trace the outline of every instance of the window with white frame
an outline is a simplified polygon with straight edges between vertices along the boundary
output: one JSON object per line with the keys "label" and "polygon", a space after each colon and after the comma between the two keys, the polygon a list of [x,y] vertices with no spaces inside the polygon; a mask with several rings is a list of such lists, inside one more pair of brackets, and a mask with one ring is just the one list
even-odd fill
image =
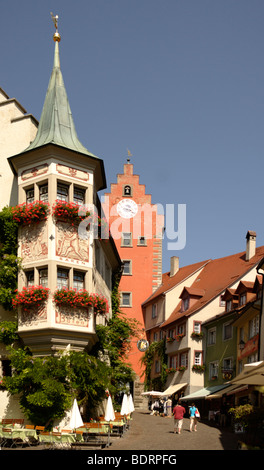
{"label": "window with white frame", "polygon": [[34,202],[34,187],[33,187],[29,189],[26,189],[26,203],[29,204]]}
{"label": "window with white frame", "polygon": [[178,355],[172,355],[174,356],[170,356],[169,361],[169,366],[170,368],[174,368],[176,369],[178,365]]}
{"label": "window with white frame", "polygon": [[137,245],[140,246],[146,246],[147,244],[147,242],[146,237],[142,236],[138,237],[138,240]]}
{"label": "window with white frame", "polygon": [[179,335],[185,335],[186,327],[185,323],[178,325],[177,330]]}
{"label": "window with white frame", "polygon": [[73,272],[73,288],[77,291],[81,290],[85,288],[85,274],[83,271],[79,271],[75,270]]}
{"label": "window with white frame", "polygon": [[69,271],[68,269],[58,268],[57,271],[57,285],[58,289],[68,288],[69,286]]}
{"label": "window with white frame", "polygon": [[259,316],[257,316],[255,317],[249,321],[249,338],[251,338],[258,334],[259,330]]}
{"label": "window with white frame", "polygon": [[40,269],[39,270],[39,284],[44,287],[48,287],[48,269],[46,268],[42,268]]}
{"label": "window with white frame", "polygon": [[156,304],[152,304],[152,319],[157,317],[157,304],[155,303]]}
{"label": "window with white frame", "polygon": [[197,365],[202,365],[202,351],[195,351],[194,358],[194,364]]}
{"label": "window with white frame", "polygon": [[69,194],[69,186],[67,184],[59,183],[58,181],[57,188],[57,198],[58,200],[68,202]]}
{"label": "window with white frame", "polygon": [[187,368],[188,366],[188,353],[186,352],[181,354],[180,355],[180,366],[183,366]]}
{"label": "window with white frame", "polygon": [[216,344],[216,327],[209,329],[208,332],[207,343],[208,345],[212,345]]}
{"label": "window with white frame", "polygon": [[223,326],[223,340],[228,340],[232,338],[232,335],[233,331],[231,323],[225,323]]}
{"label": "window with white frame", "polygon": [[126,307],[131,307],[132,305],[132,296],[131,292],[122,292],[121,295],[121,306]]}
{"label": "window with white frame", "polygon": [[217,378],[218,376],[218,361],[214,361],[216,362],[211,362],[209,365],[209,378],[210,380],[214,378]]}
{"label": "window with white frame", "polygon": [[43,184],[39,186],[39,200],[43,202],[48,202],[48,183],[44,184]]}
{"label": "window with white frame", "polygon": [[201,322],[194,322],[193,327],[193,331],[194,333],[199,334],[201,333]]}
{"label": "window with white frame", "polygon": [[128,247],[131,247],[132,245],[132,233],[130,232],[124,232],[122,233],[121,246],[126,247],[124,246]]}
{"label": "window with white frame", "polygon": [[130,260],[123,260],[123,275],[131,275],[132,273],[132,261]]}
{"label": "window with white frame", "polygon": [[30,270],[25,272],[26,278],[26,283],[27,287],[34,286],[34,270]]}
{"label": "window with white frame", "polygon": [[231,358],[224,358],[223,361],[223,370],[227,371],[231,371],[233,368],[233,359]]}
{"label": "window with white frame", "polygon": [[73,195],[73,200],[75,203],[80,205],[85,204],[85,192],[86,192],[84,188],[76,187],[74,184]]}

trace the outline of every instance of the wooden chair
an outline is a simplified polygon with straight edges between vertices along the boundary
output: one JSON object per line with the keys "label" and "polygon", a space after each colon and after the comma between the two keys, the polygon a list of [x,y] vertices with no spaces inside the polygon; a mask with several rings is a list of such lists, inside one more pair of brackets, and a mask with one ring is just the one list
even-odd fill
{"label": "wooden chair", "polygon": [[36,431],[44,432],[45,431],[45,427],[43,426],[38,426],[38,425],[35,427]]}

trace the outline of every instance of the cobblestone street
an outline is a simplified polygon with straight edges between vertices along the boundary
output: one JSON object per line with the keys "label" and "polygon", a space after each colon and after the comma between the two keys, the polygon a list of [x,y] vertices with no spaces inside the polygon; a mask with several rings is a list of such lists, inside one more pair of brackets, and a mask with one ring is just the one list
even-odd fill
{"label": "cobblestone street", "polygon": [[129,430],[127,430],[122,438],[112,439],[112,445],[106,450],[110,451],[133,450],[151,451],[158,450],[236,450],[237,446],[238,436],[228,429],[215,427],[205,423],[200,422],[197,426],[197,432],[189,432],[189,419],[185,417],[182,431],[180,435],[174,433],[174,419],[150,415],[149,412],[139,411],[133,412],[133,420]]}

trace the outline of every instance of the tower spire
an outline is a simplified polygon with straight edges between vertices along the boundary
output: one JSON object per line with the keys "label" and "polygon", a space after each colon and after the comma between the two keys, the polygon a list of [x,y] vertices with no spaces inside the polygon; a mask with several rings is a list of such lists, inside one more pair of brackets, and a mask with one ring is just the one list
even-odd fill
{"label": "tower spire", "polygon": [[82,145],[77,135],[67,95],[60,66],[59,48],[59,44],[61,37],[58,31],[58,15],[54,16],[51,12],[51,16],[56,30],[53,36],[55,44],[53,68],[50,79],[39,123],[38,131],[34,140],[26,150],[30,150],[44,145],[50,143],[65,147],[85,154],[97,158]]}

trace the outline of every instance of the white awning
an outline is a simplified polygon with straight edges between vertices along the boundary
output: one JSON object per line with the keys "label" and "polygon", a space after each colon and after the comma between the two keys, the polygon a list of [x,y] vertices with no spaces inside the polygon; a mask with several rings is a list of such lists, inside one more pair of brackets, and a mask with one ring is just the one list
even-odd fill
{"label": "white awning", "polygon": [[181,384],[177,384],[169,386],[162,394],[162,396],[170,396],[177,392],[178,391],[188,385],[186,384],[188,383],[179,383]]}
{"label": "white awning", "polygon": [[215,393],[220,390],[228,387],[228,385],[226,383],[225,385],[221,385],[210,387],[208,387],[200,389],[193,393],[186,396],[181,397],[181,400],[185,401],[186,399],[187,401],[190,400],[201,399],[209,396]]}
{"label": "white awning", "polygon": [[234,384],[219,391],[215,393],[209,395],[205,397],[207,399],[220,398],[224,395],[231,395],[248,388],[248,386],[246,385],[241,387],[237,384]]}

